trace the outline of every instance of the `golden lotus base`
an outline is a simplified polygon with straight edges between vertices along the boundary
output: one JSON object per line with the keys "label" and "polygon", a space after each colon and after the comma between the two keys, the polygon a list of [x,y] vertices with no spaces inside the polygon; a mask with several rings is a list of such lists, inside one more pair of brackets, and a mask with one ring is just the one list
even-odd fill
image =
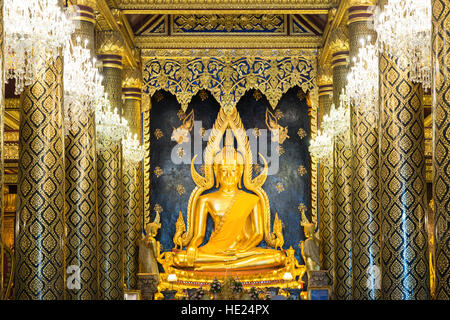
{"label": "golden lotus base", "polygon": [[[176,275],[177,280],[173,282],[168,282],[168,277],[169,273],[160,273],[160,282],[158,286],[158,296],[163,296],[159,293],[166,290],[177,290],[177,297],[184,296],[184,289],[198,288],[200,287],[209,291],[211,282],[216,278],[222,282],[231,276],[238,279],[243,285],[245,289],[250,289],[251,287],[260,288],[275,287],[297,289],[303,289],[303,284],[302,277],[306,271],[306,267],[302,265],[294,270],[286,267],[277,269],[260,269],[252,270],[212,272],[183,270],[174,268],[170,268],[170,273]],[[295,278],[288,281],[283,279],[286,272],[291,273]]]}

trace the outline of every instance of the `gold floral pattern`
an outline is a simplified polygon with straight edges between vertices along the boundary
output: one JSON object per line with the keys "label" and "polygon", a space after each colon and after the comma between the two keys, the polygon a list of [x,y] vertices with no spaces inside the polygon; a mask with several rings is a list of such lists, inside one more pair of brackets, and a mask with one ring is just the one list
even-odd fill
{"label": "gold floral pattern", "polygon": [[307,169],[302,165],[300,165],[297,171],[298,171],[298,172],[300,176],[304,176],[307,172]]}
{"label": "gold floral pattern", "polygon": [[277,189],[278,194],[279,194],[285,190],[283,184],[280,182],[278,182],[275,187],[276,191]]}
{"label": "gold floral pattern", "polygon": [[180,121],[184,120],[186,116],[186,114],[181,108],[177,113],[177,115]]}
{"label": "gold floral pattern", "polygon": [[284,117],[284,114],[281,110],[277,109],[274,114],[277,119],[280,120]]}
{"label": "gold floral pattern", "polygon": [[279,156],[283,155],[285,152],[284,148],[280,145],[279,146],[278,144],[277,149]]}
{"label": "gold floral pattern", "polygon": [[256,90],[253,92],[253,96],[256,101],[258,101],[262,98],[262,94],[260,90]]}
{"label": "gold floral pattern", "polygon": [[185,155],[185,153],[184,149],[180,147],[180,148],[177,149],[177,154],[180,159],[184,157],[183,156]]}
{"label": "gold floral pattern", "polygon": [[204,175],[205,177],[206,171],[205,165],[201,165],[200,167],[200,171],[203,177]]}
{"label": "gold floral pattern", "polygon": [[164,136],[164,135],[161,129],[157,128],[156,130],[155,128],[154,135],[156,138],[158,140]]}
{"label": "gold floral pattern", "polygon": [[186,191],[183,185],[179,184],[178,184],[176,188],[177,192],[180,196],[184,194]]}
{"label": "gold floral pattern", "polygon": [[163,171],[161,168],[162,167],[156,166],[154,170],[154,173],[157,178],[158,178],[163,175],[164,172]]}
{"label": "gold floral pattern", "polygon": [[301,140],[302,139],[305,138],[307,135],[306,131],[302,128],[299,128],[298,132],[297,133],[297,134]]}
{"label": "gold floral pattern", "polygon": [[207,91],[205,90],[200,90],[199,95],[202,101],[206,101],[204,100],[208,99],[209,96]]}

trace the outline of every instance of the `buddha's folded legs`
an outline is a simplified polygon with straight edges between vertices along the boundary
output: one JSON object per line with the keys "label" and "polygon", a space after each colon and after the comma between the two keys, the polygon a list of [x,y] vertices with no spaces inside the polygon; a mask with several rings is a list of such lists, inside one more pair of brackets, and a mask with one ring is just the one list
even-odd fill
{"label": "buddha's folded legs", "polygon": [[[217,255],[198,253],[194,263],[194,270],[226,270],[230,269],[235,270],[248,270],[284,266],[285,262],[285,254],[280,251],[264,249],[256,250],[252,255],[249,251],[243,254],[229,255]],[[175,256],[174,265],[183,268],[188,267],[185,252],[180,252]]]}

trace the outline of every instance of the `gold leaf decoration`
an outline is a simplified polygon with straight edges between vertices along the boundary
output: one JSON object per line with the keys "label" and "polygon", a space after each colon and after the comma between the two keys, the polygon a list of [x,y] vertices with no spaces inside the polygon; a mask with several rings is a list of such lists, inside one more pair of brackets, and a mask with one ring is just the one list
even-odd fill
{"label": "gold leaf decoration", "polygon": [[158,140],[164,136],[164,135],[161,129],[157,128],[156,130],[155,128],[154,135],[156,138]]}
{"label": "gold leaf decoration", "polygon": [[255,174],[258,175],[261,171],[262,170],[261,165],[257,164],[254,164],[253,167]]}
{"label": "gold leaf decoration", "polygon": [[199,95],[202,101],[205,101],[209,96],[207,91],[205,90],[200,90]]}
{"label": "gold leaf decoration", "polygon": [[180,196],[184,194],[186,191],[183,185],[179,184],[178,184],[176,188],[177,192]]}
{"label": "gold leaf decoration", "polygon": [[256,101],[258,101],[262,98],[262,94],[260,90],[256,90],[253,92],[253,96]]}
{"label": "gold leaf decoration", "polygon": [[161,168],[162,167],[156,166],[154,170],[154,173],[157,178],[158,178],[163,175],[164,172],[163,171]]}
{"label": "gold leaf decoration", "polygon": [[298,132],[297,133],[300,138],[301,139],[302,139],[307,136],[307,135],[306,131],[302,128],[299,128]]}
{"label": "gold leaf decoration", "polygon": [[185,153],[184,149],[180,147],[180,148],[177,149],[177,154],[180,159],[184,157],[183,156],[185,155]]}
{"label": "gold leaf decoration", "polygon": [[205,165],[201,165],[200,167],[200,171],[202,176],[205,176],[206,172],[206,168]]}
{"label": "gold leaf decoration", "polygon": [[278,193],[279,194],[285,190],[283,184],[280,182],[278,182],[275,187]]}
{"label": "gold leaf decoration", "polygon": [[277,149],[279,156],[283,155],[285,152],[284,148],[280,145],[279,146],[278,144]]}
{"label": "gold leaf decoration", "polygon": [[276,109],[274,114],[277,119],[280,120],[284,117],[284,115],[282,111],[278,109]]}
{"label": "gold leaf decoration", "polygon": [[181,108],[177,113],[177,115],[180,121],[184,120],[185,116],[186,118],[186,114]]}
{"label": "gold leaf decoration", "polygon": [[305,175],[307,173],[307,169],[302,165],[300,165],[298,169],[298,172],[300,175],[301,176]]}

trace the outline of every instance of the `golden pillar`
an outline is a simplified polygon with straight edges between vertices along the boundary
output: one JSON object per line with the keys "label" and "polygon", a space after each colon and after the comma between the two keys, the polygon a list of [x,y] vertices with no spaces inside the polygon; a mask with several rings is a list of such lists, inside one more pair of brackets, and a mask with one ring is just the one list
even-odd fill
{"label": "golden pillar", "polygon": [[[352,187],[351,182],[352,170],[351,166],[352,150],[347,134],[343,137],[336,137],[334,145],[334,222],[335,239],[334,295],[337,300],[348,300],[352,299],[352,270],[351,241]],[[333,102],[338,108],[341,91],[345,87],[348,70],[348,64],[349,50],[348,37],[345,29],[341,28],[335,30],[331,37],[330,47],[332,54],[333,82]]]}
{"label": "golden pillar", "polygon": [[[379,147],[378,130],[379,110],[378,106],[351,106],[351,131],[353,147],[353,171],[352,184],[353,188],[352,207],[352,266],[353,300],[381,299],[380,239],[380,209],[379,186]],[[350,61],[357,56],[361,45],[360,40],[370,36],[373,43],[376,37],[376,33],[370,26],[373,20],[373,0],[352,0],[348,12],[348,22],[350,49]]]}
{"label": "golden pillar", "polygon": [[[124,159],[123,166],[123,205],[124,227],[124,282],[128,289],[136,289],[137,285],[137,274],[139,270],[138,251],[137,241],[141,238],[143,221],[142,212],[142,161],[136,164]],[[141,120],[141,88],[142,84],[139,69],[125,69],[123,75],[122,90],[124,98],[123,115],[128,122],[131,133],[140,136]]]}
{"label": "golden pillar", "polygon": [[450,201],[450,104],[448,96],[450,85],[449,81],[450,71],[448,56],[450,49],[450,25],[447,23],[450,16],[450,1],[439,1],[433,0],[432,18],[433,24],[433,65],[439,68],[433,67],[434,73],[433,77],[434,81],[433,118],[434,123],[433,126],[433,153],[433,194],[435,223],[436,227],[435,233],[436,243],[435,262],[436,284],[435,299],[448,300],[450,297],[450,236],[449,223]]}
{"label": "golden pillar", "polygon": [[[319,227],[321,238],[320,252],[321,260],[321,269],[328,271],[330,278],[334,276],[334,235],[333,222],[334,214],[333,209],[334,205],[333,200],[333,160],[332,157],[320,163],[319,170]],[[323,66],[319,71],[318,83],[319,89],[319,126],[322,132],[325,129],[322,124],[323,116],[329,112],[332,101],[333,88],[331,70],[331,66]]]}
{"label": "golden pillar", "polygon": [[[67,286],[67,298],[74,300],[84,300],[97,299],[98,286],[97,261],[97,241],[96,186],[97,180],[96,163],[95,114],[92,112],[74,120],[71,130],[66,129],[65,150],[66,187],[65,194],[66,211],[65,218],[67,231],[66,246],[66,265],[78,268],[80,277],[79,287],[73,287]],[[83,43],[86,38],[93,55],[95,17],[94,12],[95,0],[90,4],[85,0],[80,0],[75,8],[75,21],[77,29],[73,35],[73,39],[80,37]]]}
{"label": "golden pillar", "polygon": [[0,300],[3,299],[4,291],[3,285],[4,283],[4,277],[3,273],[4,269],[4,265],[3,258],[4,260],[3,243],[3,229],[4,209],[3,202],[4,190],[3,192],[4,184],[4,152],[3,154],[4,146],[4,90],[4,79],[3,62],[4,58],[3,41],[3,0],[0,0],[0,56],[3,58],[0,58],[0,187],[1,185],[0,192]]}
{"label": "golden pillar", "polygon": [[423,90],[420,85],[412,83],[409,79],[407,70],[402,70],[396,62],[383,53],[380,57],[380,184],[381,210],[381,231],[382,291],[383,299],[391,300],[428,299],[430,294],[427,240],[425,221],[426,196],[425,173],[424,128],[424,117],[422,103]]}
{"label": "golden pillar", "polygon": [[[97,151],[97,187],[98,215],[98,242],[99,284],[99,298],[105,300],[123,300],[123,226],[122,203],[122,159],[121,146],[118,144],[106,149]],[[98,32],[96,41],[98,57],[103,65],[103,84],[109,100],[113,109],[117,108],[120,115],[122,114],[122,42],[119,33],[112,31]]]}
{"label": "golden pillar", "polygon": [[21,98],[20,132],[19,147],[18,195],[15,247],[15,283],[16,299],[26,299],[49,300],[62,299],[64,294],[64,281],[65,277],[63,244],[64,240],[64,139],[63,116],[63,58],[59,55],[55,60],[47,61],[44,67],[37,76],[33,84],[25,88]]}

